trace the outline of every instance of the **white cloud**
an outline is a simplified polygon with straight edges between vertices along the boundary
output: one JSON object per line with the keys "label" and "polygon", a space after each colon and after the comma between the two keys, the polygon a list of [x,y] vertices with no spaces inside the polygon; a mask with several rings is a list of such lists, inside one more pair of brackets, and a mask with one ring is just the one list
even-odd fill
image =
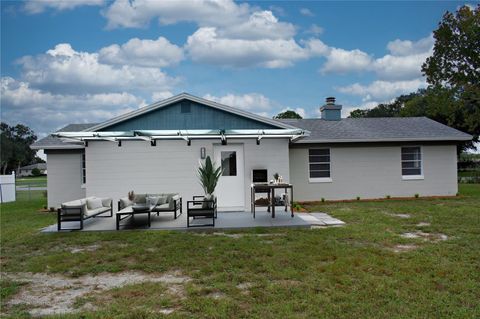
{"label": "white cloud", "polygon": [[82,93],[103,92],[109,92],[123,90],[138,90],[142,91],[167,90],[178,81],[170,77],[159,69],[126,65],[112,65],[100,63],[98,53],[79,52],[74,50],[68,43],[58,45],[44,54],[33,56],[25,56],[16,62],[22,66],[22,78],[32,86],[54,92]]}
{"label": "white cloud", "polygon": [[230,0],[193,0],[171,1],[130,0],[115,0],[103,13],[108,21],[107,28],[125,27],[132,28],[144,27],[149,24],[152,19],[157,18],[161,24],[171,24],[179,22],[194,22],[201,26],[226,26],[240,22],[251,13],[249,4],[237,4]]}
{"label": "white cloud", "polygon": [[120,114],[133,110],[138,107],[146,105],[143,99],[126,92],[113,93],[83,94],[74,95],[70,94],[55,94],[30,87],[28,83],[22,81],[18,81],[10,77],[1,77],[1,94],[2,118],[12,124],[19,123],[23,123],[29,125],[38,135],[45,135],[64,125],[71,123],[77,123],[100,122]]}
{"label": "white cloud", "polygon": [[433,45],[433,39],[431,35],[427,37],[414,42],[407,40],[395,40],[388,43],[387,48],[391,53],[379,58],[375,59],[368,54],[358,49],[352,50],[347,50],[339,48],[333,48],[329,47],[328,53],[325,53],[327,60],[321,69],[321,73],[337,73],[358,72],[362,71],[373,72],[382,80],[411,80],[422,76],[421,71],[421,66],[428,56],[432,55]]}
{"label": "white cloud", "polygon": [[421,70],[421,65],[426,61],[427,57],[431,55],[429,51],[425,53],[408,55],[404,56],[385,55],[384,57],[375,60],[372,64],[372,68],[376,73],[380,79],[393,80],[406,80],[423,76],[422,75]]}
{"label": "white cloud", "polygon": [[347,86],[342,87],[338,87],[337,90],[342,93],[361,96],[365,96],[364,101],[367,101],[372,99],[377,100],[385,101],[393,98],[399,95],[413,92],[417,90],[426,86],[426,83],[424,79],[413,79],[415,80],[401,81],[392,81],[394,82],[378,80],[371,83],[367,85],[364,85],[357,83]]}
{"label": "white cloud", "polygon": [[339,48],[331,48],[327,56],[327,60],[321,69],[321,73],[343,73],[355,71],[363,71],[369,68],[372,62],[371,56],[366,53],[362,51],[357,49],[353,50],[346,50]]}
{"label": "white cloud", "polygon": [[251,112],[260,113],[268,111],[272,108],[272,103],[270,99],[261,94],[257,93],[247,93],[249,94],[238,95],[232,94],[228,94],[220,97],[209,94],[204,95],[204,98],[210,100],[229,106],[231,106],[246,110]]}
{"label": "white cloud", "polygon": [[[262,10],[247,3],[239,4],[231,0],[190,0],[180,1],[116,0],[103,13],[107,19],[109,28],[124,27],[139,27],[146,26],[152,19],[157,18],[161,24],[170,24],[182,22],[193,22],[199,27],[196,32],[190,35],[184,47],[190,58],[196,62],[233,67],[255,67],[277,68],[290,66],[300,59],[308,59],[310,52],[299,45],[294,38],[297,29],[293,24],[281,21],[269,10]],[[115,61],[120,50],[117,45],[104,50],[105,55],[113,55],[114,58],[100,61]],[[320,28],[317,26],[311,30],[316,34],[320,33]],[[153,66],[149,58],[147,66]],[[126,60],[122,57],[120,61]]]}
{"label": "white cloud", "polygon": [[312,11],[310,9],[306,8],[301,8],[300,11],[301,14],[305,16],[313,17],[314,15]]}
{"label": "white cloud", "polygon": [[218,36],[216,28],[199,28],[193,35],[189,36],[185,47],[189,55],[193,61],[228,66],[239,67],[258,66],[270,68],[275,68],[284,67],[292,65],[295,61],[308,58],[308,52],[297,44],[294,39],[278,39],[274,40],[270,39],[252,40],[222,38]]}
{"label": "white cloud", "polygon": [[306,33],[312,34],[316,36],[317,36],[323,33],[324,31],[325,30],[321,27],[315,24],[312,24],[306,31]]}
{"label": "white cloud", "polygon": [[102,48],[99,52],[99,63],[126,65],[127,64],[145,67],[163,67],[179,63],[183,58],[183,52],[181,48],[171,43],[165,37],[160,37],[156,40],[154,40],[133,38],[120,46],[115,44]]}
{"label": "white cloud", "polygon": [[126,27],[145,27],[153,18],[157,18],[161,24],[171,24],[181,22],[194,22],[200,27],[215,27],[219,36],[238,39],[276,39],[280,38],[287,39],[293,37],[296,28],[290,23],[280,22],[271,11],[267,10],[262,11],[252,7],[248,3],[238,4],[230,0],[221,0],[217,1],[209,0],[158,1],[136,0],[130,2],[125,0],[116,0],[103,14],[108,20],[107,28]]}
{"label": "white cloud", "polygon": [[47,10],[47,9],[51,9],[59,11],[70,10],[80,6],[100,6],[104,4],[105,0],[31,0],[26,2],[23,8],[26,13],[31,14],[38,14],[43,12]]}
{"label": "white cloud", "polygon": [[152,98],[152,102],[155,102],[163,100],[169,98],[173,96],[173,93],[169,91],[160,91],[156,92],[153,92],[152,95],[151,100]]}
{"label": "white cloud", "polygon": [[423,53],[431,51],[434,44],[434,40],[433,35],[429,36],[421,39],[415,42],[408,40],[403,40],[397,39],[388,43],[387,48],[393,56],[405,56]]}
{"label": "white cloud", "polygon": [[251,14],[248,19],[241,23],[217,28],[219,35],[225,37],[237,39],[248,39],[252,40],[261,39],[291,39],[295,34],[295,28],[292,24],[278,21],[271,11],[256,11]]}

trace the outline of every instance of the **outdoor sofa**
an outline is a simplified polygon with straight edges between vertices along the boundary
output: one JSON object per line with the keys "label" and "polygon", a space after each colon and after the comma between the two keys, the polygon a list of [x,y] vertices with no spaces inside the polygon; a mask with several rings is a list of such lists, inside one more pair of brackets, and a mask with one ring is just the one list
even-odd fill
{"label": "outdoor sofa", "polygon": [[149,208],[151,212],[156,212],[158,217],[160,212],[174,212],[174,219],[175,219],[182,214],[182,198],[179,194],[173,193],[165,193],[163,194],[135,194],[134,200],[132,201],[127,197],[121,198],[118,202],[118,211],[130,206],[142,205]]}
{"label": "outdoor sofa", "polygon": [[[112,217],[113,215],[112,199],[108,198],[87,197],[85,198],[63,203],[61,205],[57,212],[57,225],[58,231],[62,230],[62,222],[70,222],[77,221],[81,224],[79,228],[68,228],[68,230],[83,230],[83,221],[90,218],[99,217]],[[109,215],[102,215],[105,213],[109,213]]]}
{"label": "outdoor sofa", "polygon": [[[215,220],[217,217],[217,199],[214,195],[210,198],[206,198],[205,196],[193,196],[193,201],[187,201],[187,227],[194,227],[215,226]],[[211,223],[197,224],[190,224],[190,216],[194,219],[202,218],[207,219],[211,218],[212,222]]]}

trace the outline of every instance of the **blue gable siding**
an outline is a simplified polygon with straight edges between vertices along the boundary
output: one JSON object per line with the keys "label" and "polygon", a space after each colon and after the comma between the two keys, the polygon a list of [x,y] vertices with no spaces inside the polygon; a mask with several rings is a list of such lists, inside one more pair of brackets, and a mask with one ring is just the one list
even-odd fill
{"label": "blue gable siding", "polygon": [[279,128],[272,125],[214,108],[206,105],[185,100],[149,112],[110,126],[101,130],[104,131],[116,131],[143,130],[208,129],[266,129]]}

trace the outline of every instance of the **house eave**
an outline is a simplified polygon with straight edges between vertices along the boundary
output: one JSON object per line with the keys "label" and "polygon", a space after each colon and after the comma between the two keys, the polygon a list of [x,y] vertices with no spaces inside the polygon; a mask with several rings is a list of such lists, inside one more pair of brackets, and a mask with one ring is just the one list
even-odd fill
{"label": "house eave", "polygon": [[440,137],[436,138],[396,138],[384,139],[386,138],[378,139],[327,139],[300,139],[294,142],[296,144],[334,143],[356,143],[387,142],[419,142],[426,141],[424,142],[438,141],[436,142],[443,141],[462,142],[471,140],[471,138],[465,137]]}
{"label": "house eave", "polygon": [[80,144],[76,145],[73,144],[69,145],[54,145],[48,146],[36,145],[32,145],[29,147],[33,150],[54,150],[58,149],[62,150],[71,149],[84,149],[84,145],[82,144]]}

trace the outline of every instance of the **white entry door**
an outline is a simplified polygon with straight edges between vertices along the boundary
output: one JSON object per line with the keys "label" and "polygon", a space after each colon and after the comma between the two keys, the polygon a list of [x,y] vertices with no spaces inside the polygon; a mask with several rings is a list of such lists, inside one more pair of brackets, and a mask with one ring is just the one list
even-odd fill
{"label": "white entry door", "polygon": [[214,145],[214,160],[217,165],[221,165],[223,170],[222,176],[220,178],[215,191],[217,198],[218,210],[238,211],[239,210],[244,211],[245,203],[244,167],[244,152],[242,144],[235,144],[231,145]]}

